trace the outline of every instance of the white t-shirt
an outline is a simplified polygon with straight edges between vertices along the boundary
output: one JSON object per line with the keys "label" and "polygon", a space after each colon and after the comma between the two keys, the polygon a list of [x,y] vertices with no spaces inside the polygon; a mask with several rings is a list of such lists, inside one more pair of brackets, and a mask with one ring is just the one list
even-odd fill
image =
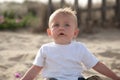
{"label": "white t-shirt", "polygon": [[82,73],[84,69],[83,68],[82,64],[84,64],[84,66],[88,69],[89,69],[96,65],[98,61],[98,59],[92,54],[90,52],[83,44],[79,42],[74,41],[69,44],[67,45],[62,45],[56,44],[53,42],[42,45],[42,46],[39,50],[36,57],[34,62],[32,63],[35,65],[39,66],[43,66],[42,72],[42,76],[45,78],[49,78],[53,77],[58,79],[59,80],[77,80],[78,77],[82,77]]}

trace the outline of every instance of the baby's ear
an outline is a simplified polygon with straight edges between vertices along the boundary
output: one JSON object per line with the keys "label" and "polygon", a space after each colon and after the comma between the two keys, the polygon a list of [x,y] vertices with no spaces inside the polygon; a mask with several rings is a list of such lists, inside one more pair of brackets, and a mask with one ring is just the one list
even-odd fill
{"label": "baby's ear", "polygon": [[48,37],[49,36],[51,36],[51,31],[49,27],[47,30]]}
{"label": "baby's ear", "polygon": [[74,33],[74,37],[76,38],[77,37],[79,33],[79,29],[76,29]]}

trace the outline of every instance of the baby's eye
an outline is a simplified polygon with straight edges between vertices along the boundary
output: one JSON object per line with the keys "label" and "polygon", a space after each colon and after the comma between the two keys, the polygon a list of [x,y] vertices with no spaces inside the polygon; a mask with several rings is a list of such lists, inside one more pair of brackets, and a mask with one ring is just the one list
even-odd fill
{"label": "baby's eye", "polygon": [[66,27],[70,27],[70,25],[68,24],[63,25]]}
{"label": "baby's eye", "polygon": [[54,24],[53,27],[59,27],[59,24]]}
{"label": "baby's eye", "polygon": [[52,28],[59,27],[59,24],[54,24],[52,27]]}

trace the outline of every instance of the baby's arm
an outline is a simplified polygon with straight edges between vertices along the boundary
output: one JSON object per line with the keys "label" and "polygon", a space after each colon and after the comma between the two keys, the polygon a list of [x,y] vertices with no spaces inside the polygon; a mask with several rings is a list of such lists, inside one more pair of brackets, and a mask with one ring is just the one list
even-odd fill
{"label": "baby's arm", "polygon": [[38,75],[42,68],[43,67],[41,67],[34,65],[25,73],[25,75],[19,80],[32,80]]}
{"label": "baby's arm", "polygon": [[102,74],[114,80],[120,80],[120,77],[119,77],[112,71],[106,66],[102,63],[100,62],[98,62],[93,68],[93,69]]}

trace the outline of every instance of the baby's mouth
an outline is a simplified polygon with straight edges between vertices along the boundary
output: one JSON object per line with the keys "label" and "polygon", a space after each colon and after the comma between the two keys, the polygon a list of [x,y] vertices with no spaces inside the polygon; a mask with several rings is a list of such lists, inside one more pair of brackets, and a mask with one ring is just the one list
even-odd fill
{"label": "baby's mouth", "polygon": [[61,36],[66,35],[63,33],[58,34]]}
{"label": "baby's mouth", "polygon": [[64,35],[64,33],[60,33],[59,35]]}

